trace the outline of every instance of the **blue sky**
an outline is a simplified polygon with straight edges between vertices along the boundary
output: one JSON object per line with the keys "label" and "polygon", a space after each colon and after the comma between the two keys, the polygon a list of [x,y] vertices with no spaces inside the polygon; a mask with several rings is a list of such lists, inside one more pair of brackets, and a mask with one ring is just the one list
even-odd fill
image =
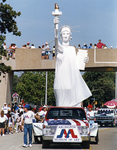
{"label": "blue sky", "polygon": [[72,39],[70,43],[72,45],[78,46],[78,44],[81,44],[81,46],[85,43],[89,46],[90,42],[94,44],[98,42],[98,39],[102,39],[102,42],[108,46],[109,48],[111,45],[116,48],[117,44],[117,0],[62,0],[11,0],[7,0],[7,4],[8,3],[12,6],[14,10],[19,11],[21,11],[21,16],[16,18],[18,29],[22,32],[22,36],[21,37],[15,36],[10,33],[7,34],[6,42],[8,48],[11,43],[16,43],[16,44],[19,48],[24,44],[28,42],[35,45],[36,47],[41,46],[46,43],[44,42],[47,41],[51,42],[50,41],[54,40],[54,25],[53,21],[54,17],[52,15],[52,11],[54,11],[54,5],[56,2],[59,6],[61,12],[62,10],[62,15],[60,18],[60,24],[65,25],[66,23],[69,25],[73,22],[72,27],[76,26],[80,26],[77,28],[73,30],[79,31],[81,32],[72,32]]}

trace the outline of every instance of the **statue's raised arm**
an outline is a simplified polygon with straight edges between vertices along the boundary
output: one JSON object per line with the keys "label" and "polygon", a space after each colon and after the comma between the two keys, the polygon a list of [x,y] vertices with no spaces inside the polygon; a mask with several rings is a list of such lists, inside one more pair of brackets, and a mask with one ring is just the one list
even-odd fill
{"label": "statue's raised arm", "polygon": [[55,3],[55,11],[53,12],[52,13],[53,16],[55,16],[54,21],[54,25],[55,39],[55,54],[57,54],[57,51],[61,49],[58,48],[60,44],[58,44],[58,36],[59,22],[59,16],[63,14],[61,13],[63,12],[59,11],[59,7],[57,3]]}

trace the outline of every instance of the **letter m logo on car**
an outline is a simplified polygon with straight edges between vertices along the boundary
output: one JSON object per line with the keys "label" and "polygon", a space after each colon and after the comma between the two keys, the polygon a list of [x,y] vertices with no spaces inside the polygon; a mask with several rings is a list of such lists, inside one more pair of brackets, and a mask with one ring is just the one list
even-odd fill
{"label": "letter m logo on car", "polygon": [[58,138],[62,138],[64,134],[65,136],[65,138],[69,138],[70,133],[72,137],[73,138],[78,138],[76,134],[75,136],[73,129],[69,129],[67,133],[66,130],[67,129],[62,129],[59,136],[58,134],[57,137]]}

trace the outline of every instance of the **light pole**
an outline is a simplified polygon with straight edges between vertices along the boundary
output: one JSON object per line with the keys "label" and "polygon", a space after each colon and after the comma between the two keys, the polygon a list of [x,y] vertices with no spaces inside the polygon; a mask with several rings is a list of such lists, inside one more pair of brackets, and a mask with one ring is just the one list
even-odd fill
{"label": "light pole", "polygon": [[47,80],[48,76],[48,72],[46,70],[46,84],[45,97],[45,105],[47,105],[47,82],[48,78]]}

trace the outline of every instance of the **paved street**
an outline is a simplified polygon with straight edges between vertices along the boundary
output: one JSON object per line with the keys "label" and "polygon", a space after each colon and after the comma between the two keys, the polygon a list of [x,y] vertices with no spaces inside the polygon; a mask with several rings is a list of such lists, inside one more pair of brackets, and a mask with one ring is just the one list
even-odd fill
{"label": "paved street", "polygon": [[[103,128],[105,127],[98,129],[100,130],[99,133],[100,140],[98,145],[97,145],[93,142],[91,142],[90,149],[88,150],[112,150],[110,149],[115,150],[117,149],[117,129],[116,127],[110,128],[112,127],[108,128]],[[22,150],[26,149],[22,147],[23,143],[23,133],[14,133],[16,134],[9,135],[3,136],[5,137],[0,137],[0,150]],[[63,149],[65,150],[70,149],[72,150],[73,148],[74,150],[77,149],[82,150],[82,147],[79,145],[67,145],[59,144],[57,145],[50,145],[52,146],[48,149],[50,150],[54,150],[54,149],[58,150]],[[31,148],[28,147],[27,150],[33,149],[34,150],[42,150],[42,145],[40,144],[33,144],[33,147]]]}
{"label": "paved street", "polygon": [[100,137],[99,144],[98,145],[94,144],[91,144],[91,150],[117,150],[117,127],[112,127],[108,128],[102,128],[99,133],[99,139]]}

